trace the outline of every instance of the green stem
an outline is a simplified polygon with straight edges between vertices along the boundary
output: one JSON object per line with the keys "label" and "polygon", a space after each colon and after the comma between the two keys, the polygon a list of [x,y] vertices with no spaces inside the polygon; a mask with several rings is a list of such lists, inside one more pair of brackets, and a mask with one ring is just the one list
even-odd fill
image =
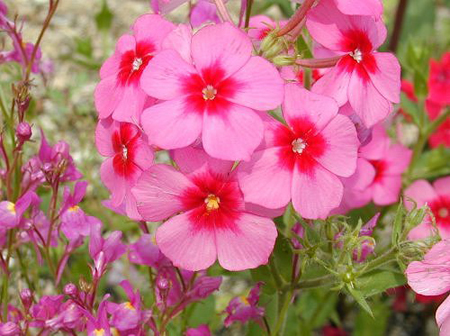
{"label": "green stem", "polygon": [[282,335],[282,329],[284,329],[285,322],[291,301],[294,293],[293,289],[291,289],[286,293],[284,293],[284,300],[282,308],[279,314],[278,319],[273,332],[272,335]]}
{"label": "green stem", "polygon": [[246,12],[245,17],[245,23],[244,28],[248,28],[249,24],[253,2],[253,0],[246,0],[247,2]]}
{"label": "green stem", "polygon": [[362,269],[361,272],[363,272],[359,275],[362,275],[380,267],[386,264],[396,260],[397,250],[398,249],[394,247],[389,250],[379,257],[366,264]]}
{"label": "green stem", "polygon": [[281,278],[274,261],[273,258],[270,258],[269,263],[269,267],[271,271],[271,274],[273,278],[277,288],[279,290],[283,288],[284,282]]}
{"label": "green stem", "polygon": [[17,247],[16,252],[21,270],[21,274],[25,280],[28,286],[28,288],[34,292],[35,291],[35,287],[33,283],[34,282],[31,282],[28,275],[27,268],[24,262],[19,248],[18,249]]}

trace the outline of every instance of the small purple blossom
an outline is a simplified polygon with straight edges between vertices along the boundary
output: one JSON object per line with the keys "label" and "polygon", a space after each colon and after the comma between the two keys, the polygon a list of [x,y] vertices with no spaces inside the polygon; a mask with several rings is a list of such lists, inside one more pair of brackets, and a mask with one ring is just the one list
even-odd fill
{"label": "small purple blossom", "polygon": [[236,297],[231,300],[225,311],[227,316],[223,324],[227,327],[231,325],[234,322],[238,321],[242,323],[246,323],[250,320],[253,320],[257,322],[261,322],[261,317],[264,316],[264,308],[258,307],[258,303],[262,285],[263,287],[263,282],[258,282],[251,290],[247,297]]}

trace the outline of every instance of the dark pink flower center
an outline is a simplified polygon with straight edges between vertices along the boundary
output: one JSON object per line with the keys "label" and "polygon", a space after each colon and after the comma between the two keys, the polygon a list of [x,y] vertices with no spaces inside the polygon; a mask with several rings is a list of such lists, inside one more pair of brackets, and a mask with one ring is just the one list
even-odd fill
{"label": "dark pink flower center", "polygon": [[240,190],[236,181],[228,179],[227,177],[219,176],[208,171],[204,171],[192,177],[192,181],[196,186],[185,191],[181,198],[185,211],[192,210],[190,219],[197,229],[204,229],[213,230],[216,228],[233,228],[235,222],[239,217],[239,211],[242,207],[242,196]]}
{"label": "dark pink flower center", "polygon": [[213,66],[203,70],[200,74],[193,74],[184,78],[184,91],[187,96],[187,103],[190,109],[199,113],[218,113],[227,109],[231,103],[229,101],[234,95],[239,86],[236,81],[230,77],[226,78],[226,72],[219,66]]}
{"label": "dark pink flower center", "polygon": [[370,160],[369,162],[371,163],[375,170],[375,172],[374,183],[378,182],[384,177],[387,166],[386,162],[383,160]]}
{"label": "dark pink flower center", "polygon": [[306,173],[311,173],[316,165],[318,164],[315,159],[320,157],[326,151],[326,142],[324,138],[317,130],[314,124],[309,120],[305,118],[293,120],[291,123],[292,129],[285,126],[279,126],[275,135],[275,146],[280,147],[279,157],[281,166],[293,171],[296,164],[300,171]]}
{"label": "dark pink flower center", "polygon": [[148,63],[153,57],[152,53],[156,50],[154,45],[152,43],[144,42],[138,42],[136,46],[135,50],[129,50],[122,55],[121,59],[119,72],[117,77],[118,81],[122,86],[133,85],[138,85],[142,73]]}
{"label": "dark pink flower center", "polygon": [[137,127],[131,124],[127,123],[122,123],[119,129],[115,131],[112,135],[112,140],[113,148],[115,152],[113,159],[113,166],[115,173],[121,176],[127,177],[131,177],[139,168],[134,162],[138,140],[140,135]]}
{"label": "dark pink flower center", "polygon": [[449,228],[450,226],[450,196],[440,196],[429,204],[430,208],[434,215],[438,226],[443,227]]}

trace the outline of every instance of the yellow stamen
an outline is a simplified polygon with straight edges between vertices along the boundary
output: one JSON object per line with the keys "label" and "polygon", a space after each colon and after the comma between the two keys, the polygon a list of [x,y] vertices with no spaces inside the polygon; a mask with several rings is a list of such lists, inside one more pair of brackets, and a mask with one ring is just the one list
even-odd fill
{"label": "yellow stamen", "polygon": [[129,310],[133,310],[134,311],[135,309],[133,305],[132,306],[131,302],[126,302],[125,304],[124,302],[124,307]]}
{"label": "yellow stamen", "polygon": [[69,207],[68,211],[73,212],[77,212],[79,210],[79,206],[75,205],[76,206]]}
{"label": "yellow stamen", "polygon": [[105,330],[102,328],[100,329],[95,329],[94,331],[94,335],[97,336],[103,336],[105,334]]}
{"label": "yellow stamen", "polygon": [[15,204],[11,202],[8,202],[7,206],[7,210],[10,212],[14,215],[16,215],[16,211]]}
{"label": "yellow stamen", "polygon": [[220,198],[210,193],[204,201],[205,202],[207,211],[211,211],[219,209],[220,199]]}
{"label": "yellow stamen", "polygon": [[203,96],[204,100],[213,100],[217,94],[217,90],[211,85],[207,85],[202,91]]}

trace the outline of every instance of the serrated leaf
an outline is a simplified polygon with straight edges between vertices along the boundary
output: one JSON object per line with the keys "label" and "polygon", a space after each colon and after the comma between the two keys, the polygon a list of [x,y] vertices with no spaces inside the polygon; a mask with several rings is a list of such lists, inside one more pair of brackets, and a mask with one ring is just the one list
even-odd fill
{"label": "serrated leaf", "polygon": [[95,17],[96,25],[98,30],[103,31],[108,31],[111,27],[113,18],[113,14],[110,10],[107,4],[107,0],[103,0],[102,5],[102,7],[100,11]]}
{"label": "serrated leaf", "polygon": [[349,285],[347,285],[346,288],[349,293],[355,300],[369,315],[373,317],[373,313],[365,298],[362,293],[358,290],[354,288],[353,288]]}
{"label": "serrated leaf", "polygon": [[396,287],[404,285],[406,282],[405,276],[401,273],[383,270],[377,270],[366,274],[362,276],[357,278],[357,287],[360,293],[366,298],[375,295],[385,292],[387,289]]}

